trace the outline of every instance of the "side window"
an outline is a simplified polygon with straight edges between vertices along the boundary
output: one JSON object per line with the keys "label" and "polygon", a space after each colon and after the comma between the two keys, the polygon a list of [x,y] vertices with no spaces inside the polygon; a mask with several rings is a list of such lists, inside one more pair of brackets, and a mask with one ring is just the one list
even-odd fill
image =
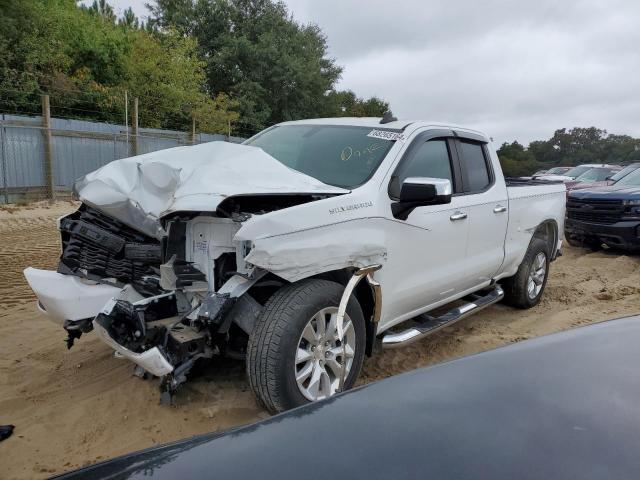
{"label": "side window", "polygon": [[491,179],[483,149],[481,144],[464,141],[460,141],[458,145],[460,146],[461,165],[465,176],[465,192],[473,192],[482,191],[490,185]]}
{"label": "side window", "polygon": [[390,186],[390,195],[395,198],[399,197],[400,187],[405,179],[411,177],[425,177],[445,179],[449,179],[453,184],[451,164],[448,146],[446,140],[442,139],[435,139],[427,141],[411,152],[410,157],[402,162],[395,174],[392,182]]}

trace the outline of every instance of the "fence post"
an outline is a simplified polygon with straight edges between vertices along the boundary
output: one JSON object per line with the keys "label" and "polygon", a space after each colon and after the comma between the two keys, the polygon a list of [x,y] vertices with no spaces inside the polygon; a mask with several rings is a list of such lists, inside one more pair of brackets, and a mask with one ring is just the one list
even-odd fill
{"label": "fence post", "polygon": [[8,182],[7,173],[6,150],[5,146],[6,138],[6,128],[3,122],[0,126],[0,136],[2,159],[3,190],[5,199],[5,203],[9,203]]}
{"label": "fence post", "polygon": [[55,200],[55,187],[53,167],[53,156],[51,130],[50,103],[49,95],[42,95],[42,102],[43,131],[44,137],[44,166],[45,186],[47,191],[47,195],[50,200]]}
{"label": "fence post", "polygon": [[133,145],[133,156],[138,155],[138,97],[134,98],[132,113],[132,123]]}
{"label": "fence post", "polygon": [[195,116],[192,116],[192,120],[191,139],[191,143],[192,145],[196,143],[196,121]]}

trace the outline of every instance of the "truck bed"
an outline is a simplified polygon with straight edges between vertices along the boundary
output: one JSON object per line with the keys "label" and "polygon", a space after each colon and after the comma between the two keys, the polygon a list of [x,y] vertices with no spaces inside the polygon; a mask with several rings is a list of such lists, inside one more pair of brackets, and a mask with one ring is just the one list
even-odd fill
{"label": "truck bed", "polygon": [[540,185],[559,184],[563,184],[563,182],[559,180],[541,180],[533,179],[529,177],[506,177],[505,180],[507,187],[514,187],[531,186]]}

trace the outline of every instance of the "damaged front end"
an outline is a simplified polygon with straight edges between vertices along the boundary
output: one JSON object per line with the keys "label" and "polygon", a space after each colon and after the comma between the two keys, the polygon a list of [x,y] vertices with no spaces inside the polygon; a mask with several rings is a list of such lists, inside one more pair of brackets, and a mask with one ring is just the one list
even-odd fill
{"label": "damaged front end", "polygon": [[245,356],[248,337],[267,299],[289,280],[286,274],[247,261],[255,242],[237,234],[244,226],[269,213],[348,193],[288,168],[258,148],[214,142],[209,144],[167,150],[115,161],[79,180],[75,186],[75,194],[82,204],[77,211],[58,220],[63,245],[57,272],[27,268],[24,273],[38,300],[38,308],[67,331],[68,348],[84,334],[92,330],[119,355],[136,363],[136,374],[160,376],[163,398],[168,401],[197,361],[219,355],[239,359]]}
{"label": "damaged front end", "polygon": [[[95,329],[99,337],[121,356],[135,363],[140,376],[153,375],[162,378],[161,387],[164,400],[169,400],[197,360],[223,355],[241,359],[246,347],[246,338],[263,306],[246,292],[266,273],[244,264],[244,243],[234,244],[233,237],[241,225],[241,220],[195,214],[176,216],[164,222],[165,236],[161,241],[140,232],[84,203],[79,210],[59,221],[63,248],[57,273],[29,269],[25,274],[40,298],[41,310],[53,315],[63,314],[62,324],[68,334],[67,343],[69,349],[82,334]],[[57,312],[58,301],[52,303],[34,277],[48,273],[56,275],[63,281],[100,294],[84,313]],[[78,289],[74,305],[82,304],[86,298]]]}

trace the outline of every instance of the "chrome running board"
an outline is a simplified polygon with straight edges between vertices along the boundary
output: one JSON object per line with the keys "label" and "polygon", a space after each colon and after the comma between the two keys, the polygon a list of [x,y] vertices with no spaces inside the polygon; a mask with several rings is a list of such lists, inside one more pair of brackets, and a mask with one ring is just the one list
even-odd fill
{"label": "chrome running board", "polygon": [[436,332],[440,330],[501,300],[504,296],[504,290],[497,284],[490,292],[484,295],[473,294],[463,298],[469,302],[453,309],[438,317],[429,316],[425,314],[418,317],[424,319],[420,324],[401,332],[385,334],[382,339],[382,346],[387,349],[402,347]]}

